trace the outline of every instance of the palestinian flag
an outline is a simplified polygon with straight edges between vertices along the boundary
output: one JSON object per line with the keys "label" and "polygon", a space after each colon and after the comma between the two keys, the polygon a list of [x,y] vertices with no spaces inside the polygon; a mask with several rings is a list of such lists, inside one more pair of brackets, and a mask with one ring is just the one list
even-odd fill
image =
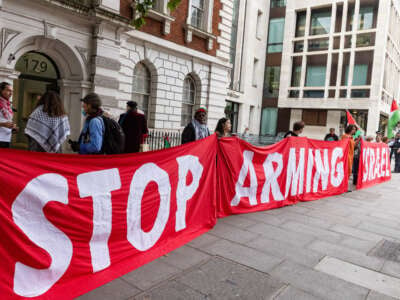
{"label": "palestinian flag", "polygon": [[171,148],[171,146],[168,135],[165,135],[164,138],[164,149]]}
{"label": "palestinian flag", "polygon": [[361,128],[357,123],[348,110],[346,110],[347,121],[347,125],[355,125],[357,128],[357,130],[353,137],[354,139],[358,138],[358,137],[363,135],[363,132]]}
{"label": "palestinian flag", "polygon": [[394,138],[393,130],[395,129],[397,124],[400,120],[400,115],[399,108],[395,99],[393,99],[391,109],[391,117],[389,118],[388,125],[388,138]]}

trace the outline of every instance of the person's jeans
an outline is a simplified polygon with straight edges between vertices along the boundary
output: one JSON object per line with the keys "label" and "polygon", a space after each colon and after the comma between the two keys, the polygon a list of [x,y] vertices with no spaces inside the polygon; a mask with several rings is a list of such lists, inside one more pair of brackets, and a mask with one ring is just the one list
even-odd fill
{"label": "person's jeans", "polygon": [[396,173],[400,173],[400,153],[395,153],[395,168],[394,172]]}
{"label": "person's jeans", "polygon": [[0,141],[0,148],[9,148],[10,147],[10,143],[8,142],[6,142]]}
{"label": "person's jeans", "polygon": [[353,184],[356,185],[357,185],[358,174],[359,168],[359,156],[357,155],[355,156],[354,156],[352,172],[353,172]]}

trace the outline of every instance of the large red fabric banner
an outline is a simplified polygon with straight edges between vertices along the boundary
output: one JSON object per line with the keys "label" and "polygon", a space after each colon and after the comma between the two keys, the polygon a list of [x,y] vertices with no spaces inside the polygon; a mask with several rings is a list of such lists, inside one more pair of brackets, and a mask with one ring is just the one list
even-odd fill
{"label": "large red fabric banner", "polygon": [[220,140],[217,162],[218,190],[218,217],[224,217],[230,215],[265,210],[293,204],[299,201],[309,201],[346,192],[348,188],[348,141],[326,142],[297,137],[291,137],[271,146],[265,147],[255,147],[240,139],[234,137]]}
{"label": "large red fabric banner", "polygon": [[0,299],[72,299],[149,262],[182,245],[212,228],[216,221],[216,162],[217,141],[214,135],[201,141],[162,151],[139,154],[112,156],[85,156],[37,153],[0,149],[0,221],[1,225],[0,244]]}
{"label": "large red fabric banner", "polygon": [[361,150],[360,154],[358,175],[357,182],[357,189],[362,189],[368,187],[387,181],[391,179],[391,174],[390,151],[388,145],[384,143],[371,143],[361,140]]}

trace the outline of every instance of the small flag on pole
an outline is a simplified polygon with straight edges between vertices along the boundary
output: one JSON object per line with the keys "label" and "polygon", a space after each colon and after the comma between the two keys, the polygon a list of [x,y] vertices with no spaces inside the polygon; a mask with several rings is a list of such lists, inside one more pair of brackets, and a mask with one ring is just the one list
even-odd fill
{"label": "small flag on pole", "polygon": [[171,146],[168,135],[164,135],[164,149],[170,148]]}
{"label": "small flag on pole", "polygon": [[356,122],[349,111],[347,110],[346,109],[347,119],[347,125],[356,125],[358,127],[357,123]]}
{"label": "small flag on pole", "polygon": [[396,100],[394,99],[393,99],[391,107],[391,115],[388,122],[388,138],[394,138],[395,134],[395,129],[397,126],[397,124],[400,120],[400,113],[398,105]]}

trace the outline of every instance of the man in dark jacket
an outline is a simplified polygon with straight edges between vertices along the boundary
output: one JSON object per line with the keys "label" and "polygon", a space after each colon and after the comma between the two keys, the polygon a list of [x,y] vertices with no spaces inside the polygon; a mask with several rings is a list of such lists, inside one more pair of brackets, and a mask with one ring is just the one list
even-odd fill
{"label": "man in dark jacket", "polygon": [[204,108],[199,108],[195,113],[194,119],[184,128],[182,135],[182,144],[195,141],[204,138],[208,137],[210,134],[209,130],[207,127],[207,110]]}
{"label": "man in dark jacket", "polygon": [[140,146],[144,140],[144,135],[148,133],[147,123],[146,119],[144,115],[138,112],[137,107],[137,103],[133,101],[129,101],[127,104],[127,112],[121,115],[119,122],[124,132],[125,136],[125,153],[130,153],[139,152]]}
{"label": "man in dark jacket", "polygon": [[330,128],[329,131],[329,133],[325,136],[324,141],[338,141],[339,139],[339,138],[335,133],[335,128]]}

